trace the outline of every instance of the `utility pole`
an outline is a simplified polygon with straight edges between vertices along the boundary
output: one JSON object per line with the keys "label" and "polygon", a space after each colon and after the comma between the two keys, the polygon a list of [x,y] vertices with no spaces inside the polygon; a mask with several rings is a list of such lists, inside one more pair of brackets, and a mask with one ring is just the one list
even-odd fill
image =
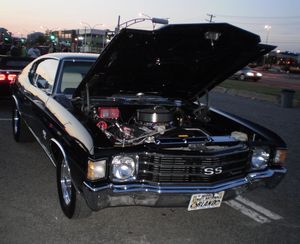
{"label": "utility pole", "polygon": [[207,22],[212,23],[213,22],[213,18],[217,17],[216,16],[212,14],[207,14],[208,17],[209,15],[209,19],[206,19],[206,21],[209,21]]}

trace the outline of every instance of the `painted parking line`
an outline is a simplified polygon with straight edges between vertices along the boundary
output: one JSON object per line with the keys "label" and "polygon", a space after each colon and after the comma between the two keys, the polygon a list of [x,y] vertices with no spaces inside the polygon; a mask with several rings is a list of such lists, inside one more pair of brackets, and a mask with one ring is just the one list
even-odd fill
{"label": "painted parking line", "polygon": [[273,220],[278,220],[283,218],[283,217],[249,200],[240,196],[239,196],[235,198],[235,200],[226,201],[225,203],[234,209],[238,211],[252,219],[257,222],[262,224],[269,223]]}
{"label": "painted parking line", "polygon": [[262,224],[271,222],[271,220],[254,211],[243,205],[235,200],[231,200],[226,202],[225,203],[234,209],[238,211],[252,219],[257,222]]}
{"label": "painted parking line", "polygon": [[250,207],[264,215],[273,220],[279,220],[283,218],[283,217],[255,203],[243,197],[239,196],[234,200],[237,200],[242,203]]}

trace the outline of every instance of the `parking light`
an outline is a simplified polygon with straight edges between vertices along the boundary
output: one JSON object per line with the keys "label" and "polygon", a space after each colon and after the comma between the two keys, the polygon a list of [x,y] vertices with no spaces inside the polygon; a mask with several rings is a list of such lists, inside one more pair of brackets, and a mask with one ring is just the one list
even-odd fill
{"label": "parking light", "polygon": [[279,149],[278,151],[277,149],[275,155],[274,160],[274,164],[282,166],[283,165],[284,165],[286,158],[287,154],[287,150],[285,150]]}
{"label": "parking light", "polygon": [[95,161],[89,160],[88,162],[87,179],[92,180],[98,180],[104,178],[105,178],[106,172],[106,160]]}

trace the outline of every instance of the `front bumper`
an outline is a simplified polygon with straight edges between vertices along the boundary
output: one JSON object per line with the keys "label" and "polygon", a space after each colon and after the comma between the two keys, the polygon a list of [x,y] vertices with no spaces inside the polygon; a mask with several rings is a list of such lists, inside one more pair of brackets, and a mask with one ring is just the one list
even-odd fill
{"label": "front bumper", "polygon": [[193,185],[191,186],[174,184],[164,185],[157,184],[153,185],[147,184],[126,184],[122,185],[110,184],[104,185],[100,187],[92,187],[88,182],[84,182],[83,193],[88,205],[91,209],[96,211],[104,208],[118,206],[130,206],[134,205],[160,207],[187,207],[192,194],[207,193],[214,193],[222,191],[225,191],[224,200],[230,199],[246,191],[260,186],[264,186],[272,188],[276,186],[283,178],[287,171],[284,167],[280,169],[271,169],[261,172],[255,172],[249,173],[246,177],[222,183],[207,186],[199,185]]}

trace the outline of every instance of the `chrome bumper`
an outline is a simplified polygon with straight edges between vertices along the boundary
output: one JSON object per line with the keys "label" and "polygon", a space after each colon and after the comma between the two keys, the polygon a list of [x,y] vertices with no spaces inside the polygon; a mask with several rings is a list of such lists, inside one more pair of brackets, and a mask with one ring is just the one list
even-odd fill
{"label": "chrome bumper", "polygon": [[265,171],[249,173],[246,177],[226,182],[208,186],[198,185],[199,186],[177,185],[173,184],[169,185],[163,185],[157,184],[153,185],[145,184],[133,184],[121,185],[109,184],[99,187],[93,187],[86,182],[84,182],[83,193],[89,207],[94,210],[99,210],[103,208],[117,206],[139,205],[144,206],[171,207],[187,207],[192,194],[205,193],[213,193],[222,191],[226,191],[223,200],[227,200],[248,190],[261,186],[266,186],[272,188],[276,186],[280,182],[287,171],[284,167],[280,169],[269,169]]}

